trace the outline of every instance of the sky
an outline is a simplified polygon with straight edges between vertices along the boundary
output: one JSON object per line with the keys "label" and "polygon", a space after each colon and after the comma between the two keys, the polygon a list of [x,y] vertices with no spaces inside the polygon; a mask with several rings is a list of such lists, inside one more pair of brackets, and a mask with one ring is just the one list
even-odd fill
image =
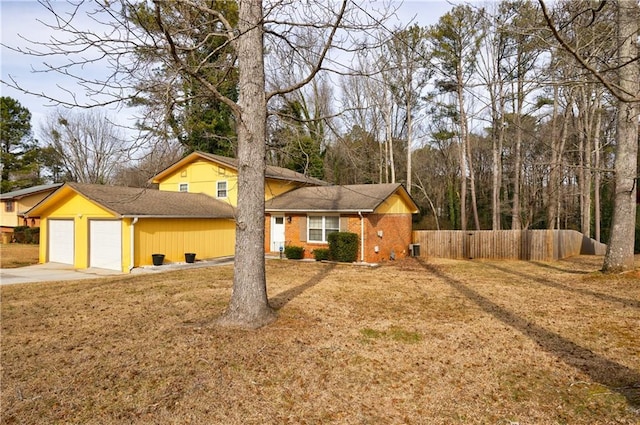
{"label": "sky", "polygon": [[[42,69],[44,61],[51,61],[51,58],[33,57],[11,51],[4,46],[21,47],[29,45],[22,37],[37,41],[47,41],[53,32],[39,21],[51,22],[51,14],[35,0],[0,0],[0,68],[2,81],[9,81],[10,75],[23,87],[32,92],[45,93],[55,98],[66,96],[64,90],[72,91],[82,97],[83,89],[73,81],[53,73],[35,73],[32,69]],[[412,21],[422,25],[434,24],[455,3],[442,0],[407,0],[393,4],[399,8],[397,14],[398,24],[407,24]],[[4,84],[0,84],[0,95],[15,98],[32,113],[32,127],[35,137],[39,139],[39,131],[47,116],[55,110],[55,106],[45,99],[32,95],[25,94]],[[111,110],[110,114],[117,116],[120,123],[125,125],[134,123],[133,113],[126,110]],[[91,73],[101,73],[102,69],[95,68],[86,70]],[[59,5],[63,2],[54,0],[55,4]],[[371,0],[374,5],[377,0]]]}

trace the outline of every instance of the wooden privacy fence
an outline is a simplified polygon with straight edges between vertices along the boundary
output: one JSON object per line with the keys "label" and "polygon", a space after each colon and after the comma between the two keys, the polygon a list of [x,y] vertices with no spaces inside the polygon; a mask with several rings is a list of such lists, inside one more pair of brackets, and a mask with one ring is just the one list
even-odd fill
{"label": "wooden privacy fence", "polygon": [[606,245],[589,238],[579,232],[571,230],[547,230],[455,231],[422,231],[413,231],[413,244],[419,244],[420,257],[433,257],[459,259],[471,259],[475,258],[550,261],[561,259],[576,255],[605,255]]}

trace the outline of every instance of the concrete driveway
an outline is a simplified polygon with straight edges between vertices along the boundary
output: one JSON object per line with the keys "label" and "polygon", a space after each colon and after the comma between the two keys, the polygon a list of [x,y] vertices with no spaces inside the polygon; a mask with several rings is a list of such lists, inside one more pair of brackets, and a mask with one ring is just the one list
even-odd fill
{"label": "concrete driveway", "polygon": [[[27,283],[89,279],[109,276],[126,275],[125,273],[107,269],[93,268],[78,270],[74,269],[71,265],[58,263],[46,263],[18,268],[10,268],[0,269],[0,285]],[[156,273],[178,269],[208,267],[233,263],[233,257],[225,257],[209,260],[199,260],[194,263],[172,263],[159,266],[145,266],[133,269],[130,274],[149,273]]]}
{"label": "concrete driveway", "polygon": [[11,284],[26,283],[88,279],[108,276],[121,275],[121,272],[110,270],[93,268],[95,269],[75,270],[71,265],[56,263],[48,263],[16,268],[0,269],[0,284],[4,285]]}

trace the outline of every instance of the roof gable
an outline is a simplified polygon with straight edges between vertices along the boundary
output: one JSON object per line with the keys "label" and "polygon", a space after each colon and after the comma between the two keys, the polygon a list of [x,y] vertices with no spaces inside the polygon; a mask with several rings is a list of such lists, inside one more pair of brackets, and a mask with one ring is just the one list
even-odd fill
{"label": "roof gable", "polygon": [[151,217],[215,218],[234,218],[234,208],[228,204],[203,194],[199,194],[180,192],[166,192],[152,189],[73,183],[67,183],[49,197],[45,199],[28,211],[25,215],[39,215],[55,202],[63,202],[65,198],[70,192],[74,192],[117,216],[126,217],[142,216]]}
{"label": "roof gable", "polygon": [[[181,168],[190,163],[203,159],[232,169],[238,172],[238,159],[203,152],[196,151],[186,156],[159,173],[150,180],[153,183],[159,183],[164,179]],[[269,179],[290,181],[314,185],[326,185],[327,183],[322,180],[307,176],[301,173],[281,167],[267,165],[265,172],[265,178]]]}
{"label": "roof gable", "polygon": [[303,187],[281,195],[266,202],[266,211],[273,212],[363,212],[372,213],[395,193],[405,202],[407,209],[413,213],[419,212],[416,204],[401,184],[364,184],[362,185],[346,185]]}

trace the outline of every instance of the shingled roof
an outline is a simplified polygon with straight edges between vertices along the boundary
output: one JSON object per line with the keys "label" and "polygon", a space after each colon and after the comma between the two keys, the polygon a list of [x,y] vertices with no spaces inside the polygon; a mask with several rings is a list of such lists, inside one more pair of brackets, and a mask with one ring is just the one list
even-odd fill
{"label": "shingled roof", "polygon": [[228,204],[206,195],[182,192],[170,192],[153,189],[74,183],[67,183],[49,197],[26,213],[28,215],[41,209],[49,199],[54,199],[70,190],[75,192],[117,215],[123,217],[152,217],[175,218],[234,218],[234,208]]}
{"label": "shingled roof", "polygon": [[347,185],[304,187],[285,193],[266,202],[266,211],[273,212],[372,212],[388,198],[398,191],[405,199],[409,201],[417,212],[417,208],[409,195],[401,184],[365,184],[361,185]]}
{"label": "shingled roof", "polygon": [[21,189],[9,192],[5,192],[0,194],[0,200],[19,199],[31,195],[39,193],[48,191],[52,191],[62,186],[62,183],[52,184],[40,185]]}
{"label": "shingled roof", "polygon": [[[196,151],[183,158],[159,173],[150,180],[154,183],[158,183],[161,178],[167,173],[179,166],[192,161],[199,157],[218,163],[225,165],[234,170],[238,170],[238,159],[199,151]],[[280,167],[267,165],[265,172],[265,177],[269,179],[290,181],[304,183],[311,185],[329,185],[325,181],[288,169]]]}

